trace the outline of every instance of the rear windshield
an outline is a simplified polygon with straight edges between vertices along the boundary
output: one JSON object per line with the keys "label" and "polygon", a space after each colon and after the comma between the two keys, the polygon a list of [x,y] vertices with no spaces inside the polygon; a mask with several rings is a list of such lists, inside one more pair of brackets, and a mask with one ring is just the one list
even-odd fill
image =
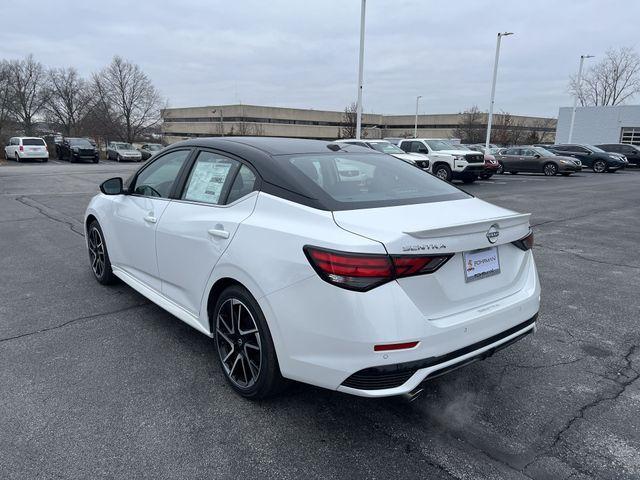
{"label": "rear windshield", "polygon": [[23,139],[22,142],[24,146],[44,146],[46,145],[43,139]]}
{"label": "rear windshield", "polygon": [[386,155],[374,154],[336,153],[334,154],[310,154],[289,156],[289,161],[309,182],[309,193],[319,192],[330,198],[333,210],[342,210],[358,208],[368,208],[469,198],[468,194],[420,169],[401,160]]}
{"label": "rear windshield", "polygon": [[73,146],[83,147],[92,148],[92,147],[91,143],[87,140],[82,138],[68,138],[68,143]]}

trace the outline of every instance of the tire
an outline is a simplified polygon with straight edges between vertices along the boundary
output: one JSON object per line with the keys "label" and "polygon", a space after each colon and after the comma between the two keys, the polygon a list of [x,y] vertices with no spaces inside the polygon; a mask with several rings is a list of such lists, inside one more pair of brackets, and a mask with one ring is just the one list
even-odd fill
{"label": "tire", "polygon": [[104,239],[104,235],[98,222],[94,219],[90,224],[87,230],[87,237],[89,256],[91,268],[95,278],[100,283],[104,285],[110,285],[116,283],[117,277],[113,274],[106,244]]}
{"label": "tire", "polygon": [[450,167],[446,164],[441,163],[436,165],[433,170],[433,175],[440,179],[445,181],[450,182],[452,178],[452,173]]}
{"label": "tire", "polygon": [[97,158],[96,157],[93,161],[93,163],[99,163],[99,159]]}
{"label": "tire", "polygon": [[499,162],[499,165],[497,171],[496,169],[496,174],[500,174],[500,175],[504,174],[504,166],[502,162]]}
{"label": "tire", "polygon": [[490,174],[484,174],[484,173],[479,175],[479,178],[483,180],[486,180],[492,177],[491,176]]}
{"label": "tire", "polygon": [[[258,304],[250,293],[241,285],[232,285],[224,290],[220,295],[213,310],[212,325],[214,332],[214,341],[220,365],[226,380],[236,393],[246,398],[256,400],[275,395],[283,390],[287,382],[281,375],[275,349],[266,320]],[[248,333],[239,334],[243,331]],[[238,311],[242,312],[239,316]]]}
{"label": "tire", "polygon": [[117,162],[121,162],[122,160],[121,156],[118,154],[116,158],[116,160]]}
{"label": "tire", "polygon": [[603,160],[597,160],[592,164],[592,169],[594,173],[603,173],[607,170],[607,166],[605,161]]}
{"label": "tire", "polygon": [[18,153],[16,151],[15,156],[15,160],[18,164],[20,162],[20,158]]}
{"label": "tire", "polygon": [[549,162],[543,165],[543,172],[545,176],[555,176],[558,172],[558,168],[556,164],[551,162]]}
{"label": "tire", "polygon": [[516,171],[510,171],[509,173],[512,175],[516,175],[520,172]]}

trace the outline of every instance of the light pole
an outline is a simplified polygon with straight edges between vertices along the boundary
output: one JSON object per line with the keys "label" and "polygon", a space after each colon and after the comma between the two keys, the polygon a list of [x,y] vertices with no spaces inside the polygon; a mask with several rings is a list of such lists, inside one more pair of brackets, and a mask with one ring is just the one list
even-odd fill
{"label": "light pole", "polygon": [[360,39],[359,58],[359,71],[358,82],[357,101],[356,124],[356,140],[361,138],[360,130],[361,132],[362,103],[363,73],[364,47],[365,18],[366,0],[362,0],[361,5]]}
{"label": "light pole", "polygon": [[581,55],[580,60],[577,81],[576,90],[576,94],[574,99],[574,103],[572,111],[569,131],[568,140],[567,144],[572,142],[572,138],[576,111],[579,93],[580,93],[582,73],[583,69],[584,60],[587,58],[593,58],[593,55]]}
{"label": "light pole", "polygon": [[414,138],[417,138],[418,118],[418,115],[419,99],[423,97],[420,95],[416,97],[416,110],[415,117],[414,134]]}
{"label": "light pole", "polygon": [[496,82],[500,48],[501,42],[501,38],[504,36],[508,36],[513,34],[513,32],[502,32],[497,34],[497,40],[495,56],[493,74],[491,94],[489,110],[486,139],[485,146],[486,150],[489,148],[492,123],[493,109],[494,103]]}

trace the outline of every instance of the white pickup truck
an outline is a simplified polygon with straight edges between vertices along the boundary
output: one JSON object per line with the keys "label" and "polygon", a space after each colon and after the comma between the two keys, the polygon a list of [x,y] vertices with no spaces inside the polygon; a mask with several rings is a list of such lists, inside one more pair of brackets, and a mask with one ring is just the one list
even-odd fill
{"label": "white pickup truck", "polygon": [[484,168],[484,157],[482,153],[465,150],[459,150],[444,139],[420,138],[412,139],[400,139],[397,144],[404,152],[426,154],[430,160],[432,173],[440,179],[448,181],[455,179],[461,180],[465,183],[471,183],[475,181]]}

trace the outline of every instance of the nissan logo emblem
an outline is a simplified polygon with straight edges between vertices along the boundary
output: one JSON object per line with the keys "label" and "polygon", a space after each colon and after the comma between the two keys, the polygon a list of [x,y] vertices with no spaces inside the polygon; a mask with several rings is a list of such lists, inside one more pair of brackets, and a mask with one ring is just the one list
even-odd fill
{"label": "nissan logo emblem", "polygon": [[496,242],[500,234],[498,225],[497,224],[493,224],[488,230],[486,234],[486,236],[488,240],[492,244]]}

